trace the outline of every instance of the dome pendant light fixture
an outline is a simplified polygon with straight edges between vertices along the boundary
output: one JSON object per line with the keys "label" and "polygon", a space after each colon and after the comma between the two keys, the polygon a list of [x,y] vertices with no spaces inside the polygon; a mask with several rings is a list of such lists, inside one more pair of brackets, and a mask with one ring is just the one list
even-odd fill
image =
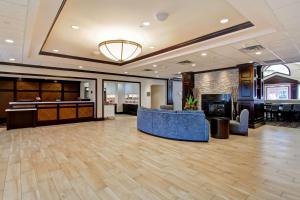
{"label": "dome pendant light fixture", "polygon": [[142,46],[139,44],[138,43],[126,40],[110,40],[102,42],[98,45],[99,51],[106,57],[110,59],[118,62],[122,62],[131,60],[137,57],[142,51]]}

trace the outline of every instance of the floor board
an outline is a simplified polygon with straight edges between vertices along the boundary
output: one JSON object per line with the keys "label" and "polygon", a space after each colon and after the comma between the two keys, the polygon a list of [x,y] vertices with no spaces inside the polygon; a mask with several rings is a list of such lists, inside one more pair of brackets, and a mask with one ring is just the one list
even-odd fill
{"label": "floor board", "polygon": [[122,116],[112,120],[43,127],[5,131],[0,130],[0,200],[17,199],[30,200],[38,199],[42,200],[69,199],[73,200],[100,199],[108,200],[127,199],[209,199],[213,200],[230,199],[246,200],[263,199],[283,199],[292,200],[300,199],[300,134],[299,129],[272,126],[266,125],[254,130],[250,130],[249,137],[231,135],[228,140],[211,139],[209,143],[181,142],[154,137],[142,133],[136,130],[136,117]]}

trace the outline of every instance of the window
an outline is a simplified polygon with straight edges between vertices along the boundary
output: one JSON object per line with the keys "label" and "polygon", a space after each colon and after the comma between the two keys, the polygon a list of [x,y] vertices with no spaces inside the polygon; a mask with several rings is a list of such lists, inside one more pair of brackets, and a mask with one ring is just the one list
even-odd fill
{"label": "window", "polygon": [[278,86],[274,87],[266,87],[266,100],[286,100],[290,99],[289,90],[290,90],[289,86]]}
{"label": "window", "polygon": [[267,66],[264,70],[263,73],[264,77],[271,75],[275,73],[278,73],[290,76],[290,71],[288,67],[284,65],[280,64],[276,65]]}

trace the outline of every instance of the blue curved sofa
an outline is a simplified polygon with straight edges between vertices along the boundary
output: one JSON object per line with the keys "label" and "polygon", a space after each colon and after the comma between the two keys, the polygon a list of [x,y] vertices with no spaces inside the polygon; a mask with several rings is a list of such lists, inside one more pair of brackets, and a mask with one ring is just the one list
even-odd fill
{"label": "blue curved sofa", "polygon": [[189,141],[195,141],[208,142],[210,133],[209,123],[206,119],[203,111],[172,111],[153,109],[139,108],[137,114],[137,126],[138,130],[152,135],[171,139]]}

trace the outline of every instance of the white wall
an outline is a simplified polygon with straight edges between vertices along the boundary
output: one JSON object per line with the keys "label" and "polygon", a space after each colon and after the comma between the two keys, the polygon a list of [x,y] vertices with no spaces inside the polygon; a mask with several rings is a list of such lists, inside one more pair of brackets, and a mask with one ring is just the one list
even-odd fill
{"label": "white wall", "polygon": [[[160,85],[164,86],[165,90],[165,94],[164,95],[166,99],[167,84],[166,80],[153,79],[122,76],[109,75],[96,73],[88,73],[84,72],[66,71],[49,69],[37,68],[24,67],[20,66],[4,65],[0,65],[0,76],[6,76],[5,74],[1,74],[1,72],[17,73],[32,74],[38,74],[38,75],[42,74],[46,76],[48,75],[53,76],[62,76],[82,79],[87,78],[93,78],[97,79],[97,117],[100,118],[102,117],[102,79],[117,80],[130,81],[141,82],[141,105],[144,107],[151,108],[151,97],[146,95],[146,93],[151,91],[151,85]],[[96,89],[90,89],[94,92]]]}

